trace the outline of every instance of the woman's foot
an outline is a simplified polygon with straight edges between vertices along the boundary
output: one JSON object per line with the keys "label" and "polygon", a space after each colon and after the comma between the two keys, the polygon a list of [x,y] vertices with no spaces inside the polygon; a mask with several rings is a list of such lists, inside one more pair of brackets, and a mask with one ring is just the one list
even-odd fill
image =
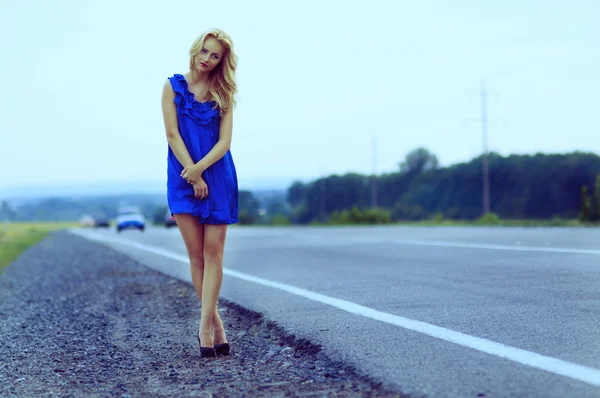
{"label": "woman's foot", "polygon": [[228,342],[226,337],[225,330],[222,328],[215,328],[214,330],[213,328],[214,342],[215,346],[219,344],[229,343]]}
{"label": "woman's foot", "polygon": [[[229,355],[230,351],[230,347],[228,342],[226,338],[224,329],[216,329],[214,330],[215,340],[214,338],[215,343],[214,347],[217,354],[224,355]],[[219,341],[219,343],[216,342]]]}
{"label": "woman's foot", "polygon": [[214,340],[216,353],[222,355],[229,355],[230,347],[226,337],[225,332],[222,321],[218,315],[215,318],[213,329]]}
{"label": "woman's foot", "polygon": [[228,342],[225,334],[224,325],[217,310],[216,309],[213,319],[212,325],[212,329],[214,340],[215,345],[219,344],[223,344]]}
{"label": "woman's foot", "polygon": [[214,345],[213,336],[212,338],[211,332],[199,332],[197,336],[200,348],[201,358],[208,357],[216,357],[216,351]]}

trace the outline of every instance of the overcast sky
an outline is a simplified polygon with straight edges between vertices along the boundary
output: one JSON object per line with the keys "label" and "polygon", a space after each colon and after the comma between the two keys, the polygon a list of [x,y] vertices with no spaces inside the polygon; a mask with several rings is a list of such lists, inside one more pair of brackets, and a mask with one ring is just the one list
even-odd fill
{"label": "overcast sky", "polygon": [[234,118],[232,152],[242,187],[256,180],[276,178],[308,179],[331,173],[372,172],[372,137],[376,135],[377,173],[393,171],[408,151],[422,145],[435,153],[443,166],[469,160],[482,151],[481,128],[477,121],[465,122],[481,115],[480,93],[482,76],[486,78],[489,95],[489,148],[504,155],[543,152],[600,151],[599,97],[600,89],[600,1],[562,1],[382,1],[314,0],[292,1],[96,1],[20,0],[0,3],[0,28],[2,92],[0,99],[0,187],[165,180],[167,148],[160,105],[161,90],[166,77],[187,71],[189,46],[199,34],[210,27],[222,27],[232,36],[239,59],[238,75],[239,103]]}

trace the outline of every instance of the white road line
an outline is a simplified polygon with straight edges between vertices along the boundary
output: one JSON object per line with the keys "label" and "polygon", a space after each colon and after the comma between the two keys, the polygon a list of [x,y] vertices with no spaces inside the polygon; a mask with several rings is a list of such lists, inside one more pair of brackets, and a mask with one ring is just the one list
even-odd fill
{"label": "white road line", "polygon": [[[236,278],[277,289],[318,302],[329,305],[347,312],[405,328],[482,352],[559,375],[600,387],[600,370],[590,367],[573,363],[506,345],[423,322],[383,312],[351,302],[293,286],[261,278],[229,269],[224,269],[224,274]],[[187,264],[189,261],[187,256],[128,240],[93,234],[87,234],[71,231],[87,239],[109,243],[110,242],[135,248],[176,260]]]}
{"label": "white road line", "polygon": [[547,252],[564,253],[587,254],[600,255],[600,250],[588,249],[565,248],[530,246],[512,246],[508,245],[486,244],[470,243],[446,241],[409,240],[400,239],[396,239],[391,242],[398,244],[432,246],[468,248],[502,250],[517,251],[530,251]]}
{"label": "white road line", "polygon": [[589,254],[596,255],[600,255],[600,250],[594,249],[531,246],[486,244],[460,242],[452,241],[437,241],[419,240],[397,239],[374,238],[364,237],[357,238],[353,237],[330,237],[315,235],[297,235],[292,238],[297,241],[310,241],[322,244],[349,245],[379,243],[387,243],[411,245],[466,248],[516,251],[550,252],[557,253]]}

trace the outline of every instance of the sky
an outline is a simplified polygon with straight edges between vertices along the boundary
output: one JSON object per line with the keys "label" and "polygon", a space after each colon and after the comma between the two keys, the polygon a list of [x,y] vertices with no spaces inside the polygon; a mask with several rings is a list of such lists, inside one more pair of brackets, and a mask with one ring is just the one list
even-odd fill
{"label": "sky", "polygon": [[166,181],[167,145],[160,104],[162,86],[168,77],[188,70],[189,46],[205,30],[219,26],[232,37],[238,58],[238,105],[234,113],[232,151],[241,188],[265,181],[311,180],[325,174],[394,172],[407,153],[420,146],[436,154],[442,166],[468,161],[482,152],[482,81],[487,91],[488,149],[503,154],[565,153],[577,150],[600,153],[599,93],[600,89],[600,1],[429,1],[258,1],[92,1],[20,0],[0,4],[0,43],[2,50],[3,93],[0,97],[0,191],[32,186],[53,187],[72,184],[101,184]]}

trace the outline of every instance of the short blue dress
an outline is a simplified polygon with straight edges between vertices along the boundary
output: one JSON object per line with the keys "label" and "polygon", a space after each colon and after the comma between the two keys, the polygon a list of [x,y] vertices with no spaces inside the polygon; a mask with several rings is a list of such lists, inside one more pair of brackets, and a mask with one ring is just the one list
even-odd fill
{"label": "short blue dress", "polygon": [[[208,197],[204,199],[195,199],[193,186],[180,176],[183,168],[169,146],[168,151],[167,176],[167,194],[168,204],[171,214],[187,213],[197,217],[200,223],[207,224],[232,224],[238,222],[238,185],[236,169],[230,151],[203,172],[202,176],[208,187]],[[169,80],[175,94],[174,101],[176,105],[179,130],[181,136],[193,161],[198,162],[209,152],[218,141],[219,137],[220,119],[219,111],[214,101],[198,102],[189,88],[184,76],[180,74],[174,74]]]}

